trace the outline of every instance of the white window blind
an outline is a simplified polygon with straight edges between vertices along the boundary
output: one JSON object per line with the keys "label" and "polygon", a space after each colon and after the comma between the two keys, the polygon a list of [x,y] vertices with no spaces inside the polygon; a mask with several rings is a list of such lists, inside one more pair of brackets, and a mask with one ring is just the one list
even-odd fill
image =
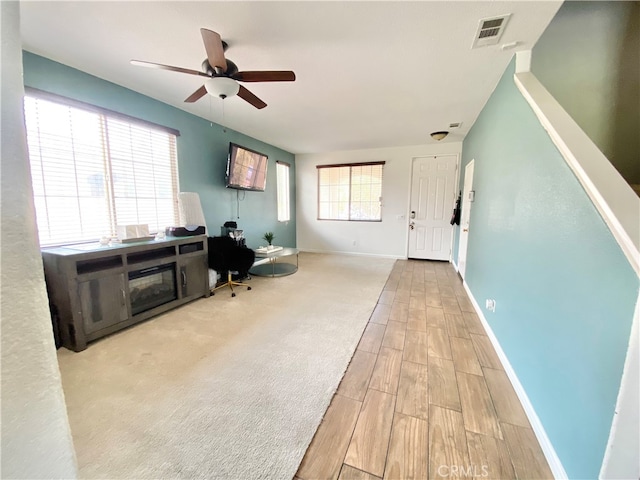
{"label": "white window blind", "polygon": [[277,197],[278,221],[285,222],[290,220],[290,206],[289,183],[289,178],[290,166],[283,162],[276,162],[277,178]]}
{"label": "white window blind", "polygon": [[103,236],[116,237],[116,225],[148,224],[151,233],[177,223],[177,193],[178,189],[177,168],[176,135],[161,127],[157,128],[94,109],[88,109],[27,94],[24,103],[29,153],[40,244],[44,246],[96,240]]}
{"label": "white window blind", "polygon": [[318,165],[318,219],[323,220],[372,221],[381,221],[382,187],[382,179],[384,162],[375,162],[371,163],[334,165]]}

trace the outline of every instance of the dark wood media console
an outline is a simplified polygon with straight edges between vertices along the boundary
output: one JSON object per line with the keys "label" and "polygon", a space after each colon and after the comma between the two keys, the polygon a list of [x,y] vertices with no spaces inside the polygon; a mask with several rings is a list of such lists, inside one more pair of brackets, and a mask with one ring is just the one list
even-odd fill
{"label": "dark wood media console", "polygon": [[53,316],[62,345],[74,351],[83,351],[90,342],[201,297],[209,295],[207,237],[201,235],[188,237],[168,237],[163,240],[154,240],[100,247],[98,243],[42,249],[47,287]]}

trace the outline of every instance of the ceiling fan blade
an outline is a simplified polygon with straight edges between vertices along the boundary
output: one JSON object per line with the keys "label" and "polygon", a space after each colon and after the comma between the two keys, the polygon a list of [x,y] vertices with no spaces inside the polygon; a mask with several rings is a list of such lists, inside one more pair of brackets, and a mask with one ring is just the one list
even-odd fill
{"label": "ceiling fan blade", "polygon": [[295,81],[296,77],[294,71],[242,71],[244,72],[239,72],[232,76],[233,79],[246,82],[268,82],[291,81]]}
{"label": "ceiling fan blade", "polygon": [[206,73],[199,71],[173,66],[144,61],[136,60],[132,60],[129,62],[133,65],[146,67],[158,69],[166,70],[194,75],[209,77]]}
{"label": "ceiling fan blade", "polygon": [[268,105],[252,93],[247,89],[241,85],[238,87],[240,87],[237,95],[258,109],[262,109]]}
{"label": "ceiling fan blade", "polygon": [[227,69],[227,63],[224,55],[224,51],[221,38],[219,34],[210,30],[203,28],[200,29],[207,55],[208,62],[212,68],[220,68],[225,73]]}
{"label": "ceiling fan blade", "polygon": [[204,85],[201,87],[188,97],[185,101],[187,103],[192,103],[198,100],[208,93],[207,92],[207,91]]}

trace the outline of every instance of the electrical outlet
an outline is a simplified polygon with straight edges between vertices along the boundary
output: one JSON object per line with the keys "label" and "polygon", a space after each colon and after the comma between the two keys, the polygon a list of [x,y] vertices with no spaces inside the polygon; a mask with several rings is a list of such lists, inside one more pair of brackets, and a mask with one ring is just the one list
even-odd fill
{"label": "electrical outlet", "polygon": [[494,299],[486,299],[486,303],[485,305],[487,310],[492,311],[490,312],[495,312],[496,307],[496,303]]}

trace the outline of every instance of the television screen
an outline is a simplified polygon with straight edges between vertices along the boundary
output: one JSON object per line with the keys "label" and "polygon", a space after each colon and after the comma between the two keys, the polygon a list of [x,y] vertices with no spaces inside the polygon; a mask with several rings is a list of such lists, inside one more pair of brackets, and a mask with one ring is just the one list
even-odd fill
{"label": "television screen", "polygon": [[230,188],[258,191],[264,191],[266,187],[266,176],[267,172],[268,156],[233,143],[230,143],[226,175],[226,186]]}

